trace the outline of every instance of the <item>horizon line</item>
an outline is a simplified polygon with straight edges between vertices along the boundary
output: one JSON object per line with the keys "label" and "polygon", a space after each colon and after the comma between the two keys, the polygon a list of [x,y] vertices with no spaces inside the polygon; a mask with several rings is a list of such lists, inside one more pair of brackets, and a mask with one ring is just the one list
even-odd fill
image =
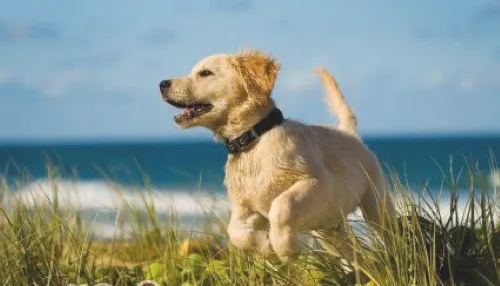
{"label": "horizon line", "polygon": [[[132,136],[124,137],[120,136],[118,137],[83,137],[35,138],[0,138],[0,147],[11,145],[29,145],[52,144],[58,145],[71,144],[101,144],[124,143],[206,143],[223,144],[220,142],[216,142],[213,138],[204,136],[180,136],[172,137],[150,136]],[[366,139],[422,139],[445,138],[500,138],[500,131],[493,131],[489,132],[483,131],[477,131],[473,132],[469,131],[467,132],[406,132],[392,133],[388,132],[384,133],[361,133],[361,138]]]}

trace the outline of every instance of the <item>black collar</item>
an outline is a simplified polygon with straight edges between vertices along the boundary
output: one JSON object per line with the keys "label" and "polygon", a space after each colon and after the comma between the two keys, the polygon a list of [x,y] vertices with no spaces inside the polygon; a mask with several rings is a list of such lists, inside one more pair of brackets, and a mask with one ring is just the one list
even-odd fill
{"label": "black collar", "polygon": [[239,153],[247,147],[256,141],[261,135],[270,130],[274,127],[281,124],[284,120],[283,114],[278,108],[274,108],[268,115],[250,129],[238,137],[230,141],[228,140],[225,142],[228,152],[232,154]]}

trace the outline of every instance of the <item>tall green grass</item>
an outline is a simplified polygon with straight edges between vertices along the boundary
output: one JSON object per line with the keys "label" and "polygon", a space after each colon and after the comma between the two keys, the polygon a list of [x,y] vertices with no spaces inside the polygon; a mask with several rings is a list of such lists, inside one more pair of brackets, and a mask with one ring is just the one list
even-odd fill
{"label": "tall green grass", "polygon": [[[15,194],[5,183],[0,186],[0,197],[10,197],[1,210],[0,243],[0,285],[61,285],[105,282],[114,285],[137,285],[140,281],[151,279],[165,285],[366,285],[500,285],[500,230],[496,224],[499,209],[495,189],[486,183],[488,178],[473,166],[466,164],[466,172],[457,177],[453,170],[442,171],[443,186],[436,191],[423,185],[422,190],[411,190],[396,173],[389,174],[388,180],[400,214],[380,235],[360,221],[349,221],[350,239],[356,250],[356,261],[350,264],[323,251],[312,237],[303,237],[303,252],[296,264],[283,266],[279,261],[267,261],[234,248],[228,241],[226,231],[227,218],[207,213],[205,229],[197,233],[187,231],[173,211],[168,217],[158,214],[148,192],[143,193],[143,206],[139,209],[123,201],[124,206],[116,220],[118,230],[126,223],[130,225],[130,236],[126,237],[119,231],[111,238],[105,239],[92,236],[91,225],[83,220],[82,214],[75,210],[65,209],[58,198],[58,177],[51,173],[48,178],[52,183],[53,199],[38,201],[34,205],[15,199]],[[442,209],[442,196],[449,197],[449,207]],[[464,185],[469,190],[468,194],[459,194],[458,189]],[[467,202],[460,207],[459,200]],[[118,194],[122,191],[116,184]]]}

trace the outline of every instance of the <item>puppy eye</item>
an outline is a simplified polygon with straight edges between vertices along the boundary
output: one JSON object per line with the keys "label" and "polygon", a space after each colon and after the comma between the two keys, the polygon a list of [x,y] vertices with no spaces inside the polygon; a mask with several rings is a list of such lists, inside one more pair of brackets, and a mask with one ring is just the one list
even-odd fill
{"label": "puppy eye", "polygon": [[207,69],[203,70],[199,72],[199,76],[203,77],[207,77],[208,76],[213,75],[213,72],[209,70],[205,70]]}

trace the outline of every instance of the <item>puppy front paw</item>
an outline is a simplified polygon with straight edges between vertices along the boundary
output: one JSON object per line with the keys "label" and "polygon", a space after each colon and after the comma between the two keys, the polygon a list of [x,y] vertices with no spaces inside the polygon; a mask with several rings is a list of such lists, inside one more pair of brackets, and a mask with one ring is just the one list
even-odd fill
{"label": "puppy front paw", "polygon": [[300,253],[289,253],[285,255],[278,255],[279,258],[282,263],[286,265],[293,264],[298,260],[299,254]]}

